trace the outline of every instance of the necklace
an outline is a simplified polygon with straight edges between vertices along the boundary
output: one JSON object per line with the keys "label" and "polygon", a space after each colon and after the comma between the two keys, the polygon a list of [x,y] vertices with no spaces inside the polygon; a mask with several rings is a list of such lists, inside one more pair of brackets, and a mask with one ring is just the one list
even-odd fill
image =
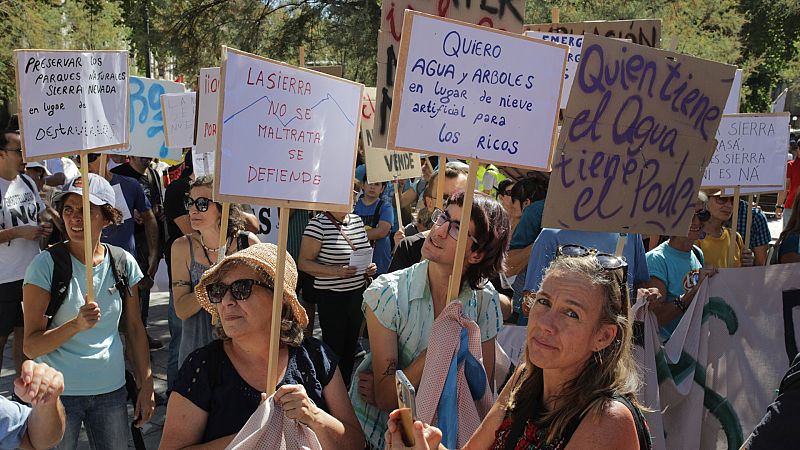
{"label": "necklace", "polygon": [[200,234],[200,241],[201,245],[206,252],[218,252],[220,248],[221,247],[214,248],[210,248],[205,245],[204,240],[202,234]]}

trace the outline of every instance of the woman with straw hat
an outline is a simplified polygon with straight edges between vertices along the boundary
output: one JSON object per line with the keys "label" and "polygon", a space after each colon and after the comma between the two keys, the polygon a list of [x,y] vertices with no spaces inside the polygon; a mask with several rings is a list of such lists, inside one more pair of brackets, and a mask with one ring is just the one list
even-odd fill
{"label": "woman with straw hat", "polygon": [[[267,370],[270,363],[269,346],[274,282],[278,252],[275,244],[256,244],[226,258],[205,273],[195,289],[196,296],[202,308],[214,317],[221,338],[190,354],[182,366],[169,401],[160,449],[177,449],[200,444],[207,448],[225,448],[244,425],[262,400],[267,389]],[[298,420],[313,430],[324,448],[363,448],[364,440],[337,366],[337,358],[324,343],[310,337],[302,337],[309,318],[296,297],[297,272],[294,260],[286,254],[279,349],[277,358],[279,379],[275,399],[288,418]]]}

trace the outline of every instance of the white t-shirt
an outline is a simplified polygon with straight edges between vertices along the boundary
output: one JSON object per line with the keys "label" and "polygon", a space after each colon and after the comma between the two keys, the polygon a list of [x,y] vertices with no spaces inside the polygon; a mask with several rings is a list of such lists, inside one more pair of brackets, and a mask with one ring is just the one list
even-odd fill
{"label": "white t-shirt", "polygon": [[[25,175],[19,175],[12,182],[0,177],[0,195],[2,195],[2,203],[0,207],[0,227],[5,230],[24,225],[38,225],[39,215],[46,208],[33,181]],[[0,244],[0,261],[4,262],[0,267],[0,283],[6,283],[23,279],[27,267],[34,257],[40,253],[39,242],[25,239],[19,238]],[[29,185],[21,178],[26,177]]]}

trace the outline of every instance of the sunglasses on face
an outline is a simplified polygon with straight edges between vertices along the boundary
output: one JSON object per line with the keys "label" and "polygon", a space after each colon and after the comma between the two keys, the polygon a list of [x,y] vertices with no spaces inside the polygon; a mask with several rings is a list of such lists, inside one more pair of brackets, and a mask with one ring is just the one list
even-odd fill
{"label": "sunglasses on face", "polygon": [[711,215],[710,211],[706,210],[708,209],[702,209],[704,210],[694,212],[694,216],[695,216],[702,222],[706,222],[710,219]]}
{"label": "sunglasses on face", "polygon": [[226,294],[230,289],[231,296],[234,300],[239,301],[248,299],[251,295],[253,286],[260,286],[266,289],[274,290],[271,279],[266,283],[251,279],[240,279],[228,284],[218,282],[207,284],[206,289],[209,300],[212,304],[216,304],[221,303]]}
{"label": "sunglasses on face", "polygon": [[624,257],[598,252],[598,250],[575,244],[566,244],[558,247],[557,254],[559,256],[570,257],[577,257],[594,256],[603,269],[610,270],[627,267],[627,264]]}
{"label": "sunglasses on face", "polygon": [[[431,216],[431,220],[434,225],[438,227],[443,226],[446,222],[448,225],[448,236],[457,241],[460,230],[460,223],[451,218],[448,213],[439,209],[435,209]],[[474,244],[478,244],[477,239],[470,235],[467,236],[472,240]]]}
{"label": "sunglasses on face", "polygon": [[22,152],[22,150],[20,146],[19,148],[7,149],[3,149],[1,150],[12,152],[16,152],[21,154]]}
{"label": "sunglasses on face", "polygon": [[186,197],[184,201],[184,205],[187,210],[191,209],[194,205],[199,212],[205,212],[209,209],[209,205],[216,202],[206,197],[199,197],[195,199],[191,197]]}

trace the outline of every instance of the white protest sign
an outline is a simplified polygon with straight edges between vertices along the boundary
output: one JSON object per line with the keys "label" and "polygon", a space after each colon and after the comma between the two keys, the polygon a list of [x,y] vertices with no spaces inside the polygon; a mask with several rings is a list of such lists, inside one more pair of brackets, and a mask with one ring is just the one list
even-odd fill
{"label": "white protest sign", "polygon": [[363,85],[223,47],[223,64],[221,70],[222,88],[216,159],[215,199],[219,201],[264,204],[315,209],[312,205],[323,204],[319,209],[350,211],[362,91]]}
{"label": "white protest sign", "polygon": [[382,182],[419,177],[421,176],[421,163],[419,153],[381,149],[372,147],[372,134],[373,130],[376,92],[374,87],[369,87],[364,89],[361,108],[361,135],[365,160],[367,181],[371,183]]}
{"label": "white protest sign", "polygon": [[[740,189],[740,195],[750,195],[761,194],[776,193],[784,190],[786,186],[782,185],[774,185],[776,186],[754,187],[744,187]],[[726,188],[722,190],[724,196],[735,196],[735,188]]]}
{"label": "white protest sign", "polygon": [[133,76],[130,79],[130,144],[128,148],[110,151],[109,153],[137,156],[151,157],[177,161],[182,160],[182,150],[178,148],[170,149],[166,146],[162,116],[162,108],[160,98],[165,93],[183,93],[185,85],[165,80],[158,80]]}
{"label": "white protest sign", "polygon": [[61,155],[74,154],[82,150],[92,150],[97,151],[127,146],[129,138],[128,129],[128,51],[123,51],[15,50],[17,100],[23,153],[26,160],[39,160]]}
{"label": "white protest sign", "polygon": [[201,68],[198,84],[198,89],[199,95],[197,109],[197,120],[196,141],[195,151],[198,153],[204,153],[215,152],[217,145],[217,123],[218,113],[220,77],[220,70],[217,66],[210,68]]}
{"label": "white protest sign", "polygon": [[194,142],[195,118],[196,98],[197,94],[194,92],[185,92],[187,93],[167,94],[161,95],[162,109],[162,114],[165,131],[165,145],[169,148],[179,148],[192,147]]}
{"label": "white protest sign", "polygon": [[561,90],[568,49],[565,45],[546,42],[516,34],[481,27],[407,10],[405,14],[388,138],[388,149],[411,150],[493,162],[504,165],[549,170],[556,132]]}
{"label": "white protest sign", "polygon": [[739,113],[739,107],[742,84],[743,69],[737,69],[734,76],[733,82],[729,96],[727,102],[723,111],[724,114],[734,114]]}
{"label": "white protest sign", "polygon": [[569,46],[569,50],[566,67],[564,74],[564,82],[562,87],[561,96],[560,108],[565,109],[566,107],[572,84],[580,59],[581,50],[583,42],[583,35],[560,34],[535,31],[526,31],[524,35],[542,40],[564,44]]}
{"label": "white protest sign", "polygon": [[250,205],[259,223],[259,228],[257,236],[261,242],[277,244],[278,242],[278,229],[279,225],[278,214],[278,208],[269,206]]}
{"label": "white protest sign", "polygon": [[193,174],[197,177],[214,174],[214,162],[213,153],[200,153],[196,151],[192,151],[193,169]]}
{"label": "white protest sign", "polygon": [[771,113],[769,114],[739,114],[723,116],[716,134],[717,146],[709,164],[706,168],[703,176],[702,187],[733,187],[738,186],[761,187],[783,185],[786,172],[786,158],[789,136],[789,113]]}

